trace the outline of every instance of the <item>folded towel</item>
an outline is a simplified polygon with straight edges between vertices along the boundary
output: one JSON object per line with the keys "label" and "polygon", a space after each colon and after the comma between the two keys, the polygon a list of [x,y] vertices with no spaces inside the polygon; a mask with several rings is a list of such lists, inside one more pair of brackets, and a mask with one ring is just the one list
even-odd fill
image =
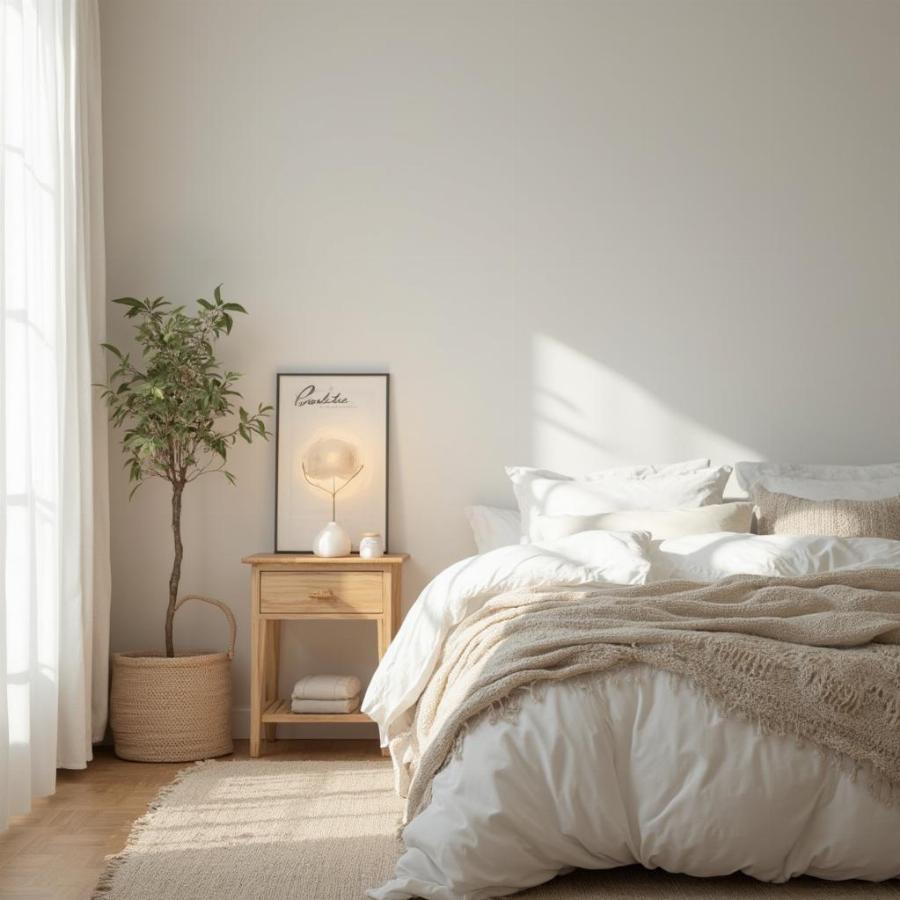
{"label": "folded towel", "polygon": [[359,696],[361,689],[361,683],[358,677],[345,675],[312,675],[300,678],[295,685],[292,694],[292,699],[313,700],[341,700]]}
{"label": "folded towel", "polygon": [[291,703],[291,711],[297,713],[323,713],[327,714],[356,712],[359,708],[360,702],[360,697],[357,693],[356,697],[332,700],[298,699],[294,698]]}

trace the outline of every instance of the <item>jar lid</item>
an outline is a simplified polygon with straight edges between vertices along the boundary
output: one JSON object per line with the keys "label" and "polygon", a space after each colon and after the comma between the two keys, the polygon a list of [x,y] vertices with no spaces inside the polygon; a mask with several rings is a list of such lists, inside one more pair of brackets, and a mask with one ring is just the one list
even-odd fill
{"label": "jar lid", "polygon": [[380,537],[380,533],[376,532],[364,532],[361,537]]}

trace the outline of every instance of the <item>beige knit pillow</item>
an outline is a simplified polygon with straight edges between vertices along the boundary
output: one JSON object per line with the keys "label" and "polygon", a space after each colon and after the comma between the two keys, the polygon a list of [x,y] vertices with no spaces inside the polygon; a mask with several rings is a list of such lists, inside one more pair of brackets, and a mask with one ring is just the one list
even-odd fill
{"label": "beige knit pillow", "polygon": [[900,540],[900,497],[878,500],[851,500],[841,499],[817,501],[799,498],[788,494],[771,492],[758,484],[752,488],[751,497],[754,503],[754,531],[759,534],[818,535],[844,537],[873,537]]}

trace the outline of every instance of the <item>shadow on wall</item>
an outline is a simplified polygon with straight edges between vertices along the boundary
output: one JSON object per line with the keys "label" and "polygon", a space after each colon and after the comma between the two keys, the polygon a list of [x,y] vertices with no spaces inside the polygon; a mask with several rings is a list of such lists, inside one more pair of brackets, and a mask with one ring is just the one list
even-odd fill
{"label": "shadow on wall", "polygon": [[643,462],[666,462],[684,458],[707,456],[722,462],[759,457],[759,451],[752,446],[731,439],[666,404],[644,387],[552,337],[538,333],[533,337],[532,355],[531,457],[539,465],[563,471],[584,472],[594,469]]}
{"label": "shadow on wall", "polygon": [[[859,357],[853,373],[859,384],[848,388],[848,379],[833,355],[821,359],[811,347],[812,337],[784,358],[783,369],[761,373],[739,362],[753,356],[750,338],[740,345],[660,353],[640,347],[643,335],[616,346],[599,339],[593,348],[589,328],[575,340],[537,331],[527,336],[529,371],[520,380],[518,445],[527,452],[528,464],[577,474],[598,468],[708,456],[720,464],[745,459],[861,464],[891,461],[899,456],[900,429],[882,416],[885,390],[900,391],[900,369],[885,371],[883,358],[869,363]],[[866,394],[866,382],[877,382],[877,388]]]}

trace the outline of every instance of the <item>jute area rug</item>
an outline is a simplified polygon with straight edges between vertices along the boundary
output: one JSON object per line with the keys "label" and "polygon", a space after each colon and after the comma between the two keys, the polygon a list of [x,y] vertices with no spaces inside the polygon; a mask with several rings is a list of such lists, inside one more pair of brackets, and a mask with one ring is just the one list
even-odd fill
{"label": "jute area rug", "polygon": [[[402,805],[393,792],[389,761],[374,761],[310,762],[241,761],[203,763],[186,770],[157,797],[147,815],[136,822],[124,852],[111,859],[94,896],[100,900],[360,900],[368,888],[386,881],[402,848],[395,834]],[[900,900],[900,882],[877,885],[859,882],[832,883],[800,878],[785,885],[766,885],[741,876],[715,879],[696,879],[632,867],[601,872],[577,872],[518,895],[529,900],[579,900],[588,896],[619,900],[717,898],[889,898]]]}

